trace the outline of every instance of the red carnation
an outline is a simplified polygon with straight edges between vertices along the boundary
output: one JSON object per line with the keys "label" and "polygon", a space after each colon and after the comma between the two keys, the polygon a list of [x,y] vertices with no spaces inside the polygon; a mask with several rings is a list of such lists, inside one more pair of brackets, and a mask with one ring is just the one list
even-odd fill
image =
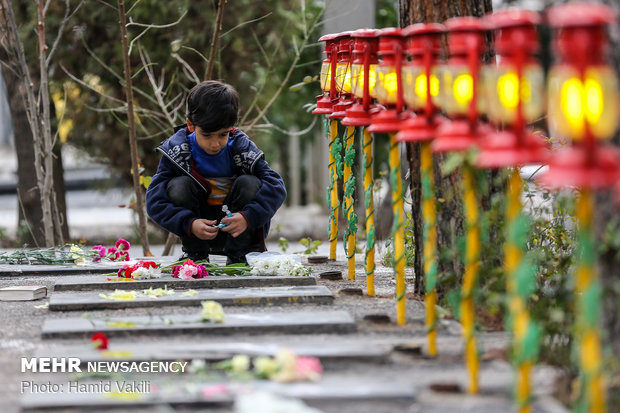
{"label": "red carnation", "polygon": [[108,348],[109,341],[107,337],[104,333],[100,332],[95,332],[91,337],[91,341],[95,349],[100,350],[107,350]]}

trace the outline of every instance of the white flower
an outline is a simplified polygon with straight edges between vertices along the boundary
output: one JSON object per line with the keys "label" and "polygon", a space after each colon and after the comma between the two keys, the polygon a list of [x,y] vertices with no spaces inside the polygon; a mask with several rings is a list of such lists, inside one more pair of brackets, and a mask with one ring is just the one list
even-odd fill
{"label": "white flower", "polygon": [[206,369],[207,365],[205,361],[201,359],[195,359],[193,360],[192,360],[188,368],[188,371],[193,374],[194,374],[206,371]]}
{"label": "white flower", "polygon": [[202,306],[201,321],[209,321],[217,323],[221,323],[224,322],[224,312],[222,307],[220,303],[213,301],[203,301]]}

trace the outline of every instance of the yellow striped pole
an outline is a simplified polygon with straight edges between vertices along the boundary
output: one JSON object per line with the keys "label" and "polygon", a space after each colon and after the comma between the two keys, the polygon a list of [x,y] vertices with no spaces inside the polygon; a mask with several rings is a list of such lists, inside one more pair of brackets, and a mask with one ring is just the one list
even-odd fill
{"label": "yellow striped pole", "polygon": [[348,280],[355,280],[355,242],[357,227],[357,216],[355,215],[353,198],[354,194],[356,181],[355,177],[352,173],[352,169],[355,159],[354,139],[356,130],[354,126],[347,126],[344,143],[345,147],[344,172],[344,183],[345,187],[344,194],[344,210],[345,216],[348,222],[344,237],[344,242],[347,261],[348,259]]}
{"label": "yellow striped pole", "polygon": [[406,325],[406,305],[405,296],[406,292],[405,277],[405,253],[404,255],[405,243],[404,210],[404,199],[401,175],[401,161],[398,144],[396,141],[394,133],[390,133],[390,142],[389,161],[390,175],[392,186],[392,198],[394,219],[393,224],[394,270],[396,281],[397,321],[399,325]]}
{"label": "yellow striped pole", "polygon": [[534,327],[530,319],[530,315],[527,305],[528,291],[520,291],[517,271],[522,263],[523,250],[526,246],[518,228],[522,212],[521,193],[523,184],[519,168],[513,168],[510,173],[506,197],[507,202],[506,211],[506,218],[507,236],[504,248],[504,267],[507,283],[509,317],[513,338],[513,351],[516,362],[516,370],[515,395],[519,413],[529,413],[531,409],[530,399],[531,393],[530,375],[534,364],[533,356],[528,357],[525,353],[536,354],[537,350],[525,347],[538,344],[528,341],[528,335]]}
{"label": "yellow striped pole", "polygon": [[328,188],[328,196],[330,208],[329,225],[329,233],[330,249],[329,258],[336,261],[336,253],[338,237],[338,212],[340,204],[339,202],[337,185],[339,173],[337,160],[340,158],[340,153],[342,146],[338,138],[338,122],[335,120],[329,120],[329,162],[328,166],[330,179],[330,185]]}
{"label": "yellow striped pole", "polygon": [[600,319],[600,302],[602,290],[596,269],[593,224],[594,204],[591,190],[583,188],[577,201],[576,210],[577,220],[579,225],[578,238],[579,249],[576,266],[575,281],[576,309],[576,345],[578,349],[582,388],[576,411],[591,413],[602,413],[606,411],[605,392],[605,386],[602,371],[602,365],[601,334],[599,329]]}
{"label": "yellow striped pole", "polygon": [[475,331],[475,315],[474,288],[476,284],[480,262],[480,238],[479,215],[475,185],[475,173],[471,165],[466,163],[462,168],[463,177],[462,181],[463,187],[466,239],[465,262],[465,269],[462,286],[460,307],[461,319],[464,328],[465,358],[469,376],[468,393],[473,394],[478,393],[478,380],[479,362],[477,350]]}
{"label": "yellow striped pole", "polygon": [[425,290],[426,316],[426,326],[428,342],[428,354],[435,357],[438,353],[436,344],[437,326],[436,308],[437,296],[436,286],[437,282],[437,263],[436,244],[437,240],[435,199],[434,190],[433,158],[430,140],[420,143],[421,178],[422,188],[422,210],[424,225],[423,233],[424,235],[424,248],[423,252],[424,262]]}
{"label": "yellow striped pole", "polygon": [[364,171],[365,205],[366,217],[365,223],[366,229],[366,240],[365,263],[367,292],[368,296],[375,296],[375,290],[374,276],[375,268],[375,237],[374,214],[373,179],[373,140],[371,134],[365,126],[363,129],[363,137]]}

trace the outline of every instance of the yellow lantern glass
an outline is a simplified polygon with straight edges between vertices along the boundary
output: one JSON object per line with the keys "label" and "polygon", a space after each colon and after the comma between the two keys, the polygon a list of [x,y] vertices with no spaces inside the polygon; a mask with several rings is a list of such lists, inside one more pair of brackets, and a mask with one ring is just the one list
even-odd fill
{"label": "yellow lantern glass", "polygon": [[331,63],[329,62],[323,62],[321,67],[320,76],[320,81],[321,89],[326,92],[329,92],[331,88]]}
{"label": "yellow lantern glass", "polygon": [[[425,108],[427,97],[427,79],[423,67],[411,66],[406,66],[402,68],[404,88],[403,92],[404,100],[411,109],[416,110]],[[431,101],[437,106],[439,106],[440,75],[438,67],[431,70],[430,81],[430,87]]]}
{"label": "yellow lantern glass", "polygon": [[351,68],[349,62],[338,62],[336,69],[336,87],[340,93],[351,93]]}
{"label": "yellow lantern glass", "polygon": [[394,66],[386,66],[376,65],[376,80],[375,91],[377,100],[381,103],[386,104],[397,104],[398,77]]}
{"label": "yellow lantern glass", "polygon": [[[474,95],[474,80],[467,66],[445,66],[441,71],[439,86],[441,97],[441,106],[443,110],[448,116],[463,115],[468,115],[470,104]],[[480,104],[481,99],[478,99],[478,106]],[[481,111],[480,106],[477,110]]]}
{"label": "yellow lantern glass", "polygon": [[521,102],[522,114],[526,122],[532,122],[544,115],[544,76],[543,69],[538,65],[531,64],[524,67],[521,79],[517,76],[516,68],[506,65],[485,68],[483,75],[484,93],[488,100],[487,114],[491,121],[498,124],[513,124],[516,120],[518,103]]}
{"label": "yellow lantern glass", "polygon": [[[354,95],[359,98],[363,98],[364,90],[364,64],[353,64],[351,67],[351,90]],[[369,93],[370,97],[375,98],[375,88],[377,75],[376,70],[377,64],[369,64]]]}
{"label": "yellow lantern glass", "polygon": [[577,71],[567,66],[554,66],[550,71],[548,83],[548,121],[551,133],[560,137],[564,137],[579,141],[584,138],[586,122],[594,137],[600,139],[608,139],[614,134],[618,125],[619,107],[619,101],[617,80],[612,69],[607,66],[599,66],[588,68],[582,80]]}

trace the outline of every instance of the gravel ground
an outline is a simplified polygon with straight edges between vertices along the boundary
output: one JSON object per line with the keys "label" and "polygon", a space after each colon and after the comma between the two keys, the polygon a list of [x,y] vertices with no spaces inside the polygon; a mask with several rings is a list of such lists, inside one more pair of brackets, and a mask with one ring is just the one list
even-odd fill
{"label": "gravel ground", "polygon": [[[328,310],[347,310],[357,322],[357,333],[342,335],[285,335],[228,336],[217,339],[198,335],[183,335],[161,338],[169,345],[183,346],[186,342],[211,342],[216,349],[218,341],[231,341],[236,338],[244,341],[292,343],[303,342],[323,343],[345,340],[362,341],[370,345],[398,344],[425,345],[424,328],[424,304],[412,297],[406,300],[407,326],[398,326],[395,322],[394,282],[391,269],[378,265],[376,272],[376,297],[348,295],[340,292],[345,288],[352,287],[366,289],[362,255],[357,255],[356,280],[326,281],[318,279],[318,284],[327,286],[336,296],[333,306],[305,304],[301,306],[237,307],[226,310],[234,313],[286,311],[292,308],[318,312]],[[20,384],[22,380],[42,380],[43,374],[21,374],[19,365],[21,357],[32,357],[36,350],[69,344],[91,345],[86,339],[40,340],[41,325],[48,318],[80,317],[80,311],[56,312],[34,308],[47,300],[26,302],[0,302],[0,411],[10,413],[19,410]],[[386,383],[404,381],[420,391],[433,382],[448,382],[467,383],[462,360],[461,326],[452,320],[442,320],[439,330],[439,358],[431,360],[423,356],[392,351],[386,363],[369,363],[359,362],[325,364],[325,374],[342,379],[342,384],[363,376]],[[501,393],[503,402],[509,398],[512,375],[508,364],[502,360],[508,338],[502,333],[486,333],[479,336],[484,359],[490,360],[482,364],[481,385],[484,392]],[[362,405],[348,402],[343,404],[316,405],[324,412],[384,413],[410,411],[428,411],[421,402],[404,406],[400,403],[366,403]],[[107,311],[89,311],[90,316],[95,317],[138,315],[195,314],[200,308],[186,307],[145,308]],[[44,285],[51,289],[57,276],[0,277],[0,287],[12,285]],[[535,377],[537,394],[547,395],[552,392],[556,374],[551,368],[537,368]],[[313,266],[313,276],[317,277],[321,272],[339,270],[346,274],[346,263],[340,259],[335,262]],[[390,316],[391,323],[381,324],[366,320],[365,316],[379,314]],[[157,409],[149,408],[143,411],[155,412],[174,411],[165,406]],[[210,413],[229,411],[209,409]],[[411,281],[411,274],[407,273],[408,285]],[[87,409],[90,412],[106,410]],[[197,411],[182,409],[175,411]],[[150,341],[154,338],[141,338]],[[142,339],[130,339],[134,342]]]}

